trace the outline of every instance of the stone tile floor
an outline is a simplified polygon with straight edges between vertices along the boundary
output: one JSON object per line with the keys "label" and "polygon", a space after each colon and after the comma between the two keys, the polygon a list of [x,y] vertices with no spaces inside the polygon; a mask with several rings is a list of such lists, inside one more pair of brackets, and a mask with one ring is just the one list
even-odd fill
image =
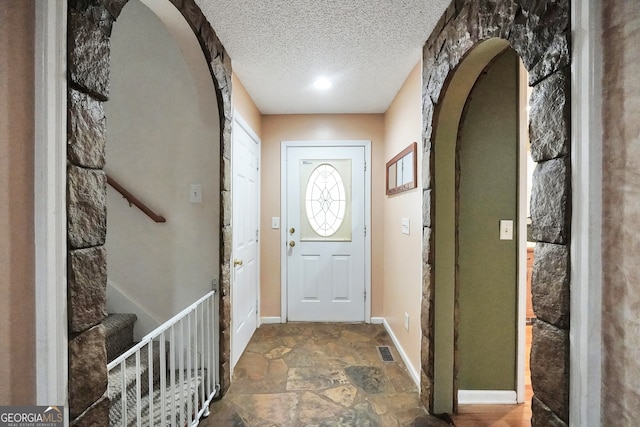
{"label": "stone tile floor", "polygon": [[[417,389],[383,325],[352,324],[289,323],[263,325],[257,330],[235,368],[232,384],[224,398],[211,404],[211,415],[199,424],[204,427],[257,427],[316,426],[329,427],[356,426],[369,427],[378,426],[449,427],[448,423],[430,416],[420,403]],[[376,346],[389,346],[396,362],[383,362]]]}

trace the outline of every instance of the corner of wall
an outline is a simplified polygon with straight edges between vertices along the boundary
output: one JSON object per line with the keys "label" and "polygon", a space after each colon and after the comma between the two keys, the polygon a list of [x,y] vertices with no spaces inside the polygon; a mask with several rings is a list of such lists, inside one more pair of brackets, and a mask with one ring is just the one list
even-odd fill
{"label": "corner of wall", "polygon": [[262,138],[262,114],[243,84],[235,73],[232,76],[232,103],[234,110],[238,111],[239,113],[259,138]]}
{"label": "corner of wall", "polygon": [[[421,343],[420,319],[422,292],[422,227],[421,154],[422,112],[421,108],[422,78],[422,62],[421,57],[410,72],[384,115],[384,145],[380,168],[382,180],[386,177],[385,166],[386,162],[414,142],[418,142],[417,181],[417,188],[396,195],[388,196],[384,195],[385,181],[382,189],[383,223],[382,268],[383,272],[381,306],[380,313],[373,313],[384,318],[384,324],[392,337],[415,381],[419,385],[419,374]],[[402,231],[402,223],[409,223],[408,235]],[[402,292],[398,292],[398,286],[402,286]]]}

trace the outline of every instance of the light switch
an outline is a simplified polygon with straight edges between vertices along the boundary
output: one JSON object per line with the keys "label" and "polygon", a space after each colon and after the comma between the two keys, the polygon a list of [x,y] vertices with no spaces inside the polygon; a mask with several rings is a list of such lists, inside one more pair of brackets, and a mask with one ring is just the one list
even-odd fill
{"label": "light switch", "polygon": [[500,220],[500,240],[513,240],[513,220]]}
{"label": "light switch", "polygon": [[274,229],[279,229],[280,227],[280,218],[278,217],[272,217],[271,220],[271,228]]}
{"label": "light switch", "polygon": [[189,188],[190,194],[190,202],[193,203],[202,203],[202,192],[201,185],[199,184],[191,184]]}
{"label": "light switch", "polygon": [[402,218],[402,233],[408,235],[410,234],[410,219],[408,218]]}

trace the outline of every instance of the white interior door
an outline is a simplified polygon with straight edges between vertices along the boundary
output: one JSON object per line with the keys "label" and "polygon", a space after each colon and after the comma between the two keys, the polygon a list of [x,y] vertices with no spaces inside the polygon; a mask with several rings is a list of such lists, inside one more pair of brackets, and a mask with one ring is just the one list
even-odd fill
{"label": "white interior door", "polygon": [[258,297],[259,273],[258,269],[259,197],[258,177],[259,171],[259,140],[241,120],[236,119],[233,133],[232,162],[233,175],[232,190],[233,219],[232,298],[232,349],[231,356],[233,368],[238,360],[256,329],[258,321]]}
{"label": "white interior door", "polygon": [[365,235],[366,231],[365,212],[365,146],[292,146],[286,148],[286,240],[282,243],[286,244],[287,321],[321,321],[338,322],[365,321],[366,282],[365,277]]}

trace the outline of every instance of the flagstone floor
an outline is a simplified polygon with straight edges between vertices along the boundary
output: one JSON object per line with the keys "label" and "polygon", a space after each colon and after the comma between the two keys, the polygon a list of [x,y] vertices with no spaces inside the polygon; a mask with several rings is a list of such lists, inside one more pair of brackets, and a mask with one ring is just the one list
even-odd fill
{"label": "flagstone floor", "polygon": [[[343,426],[382,427],[406,426],[415,427],[449,427],[448,423],[429,415],[420,402],[417,389],[383,325],[352,324],[288,323],[262,325],[256,332],[236,366],[231,386],[223,399],[211,404],[211,415],[199,424],[204,427],[300,427],[304,426],[339,427]],[[383,362],[376,346],[389,346],[396,362]]]}

